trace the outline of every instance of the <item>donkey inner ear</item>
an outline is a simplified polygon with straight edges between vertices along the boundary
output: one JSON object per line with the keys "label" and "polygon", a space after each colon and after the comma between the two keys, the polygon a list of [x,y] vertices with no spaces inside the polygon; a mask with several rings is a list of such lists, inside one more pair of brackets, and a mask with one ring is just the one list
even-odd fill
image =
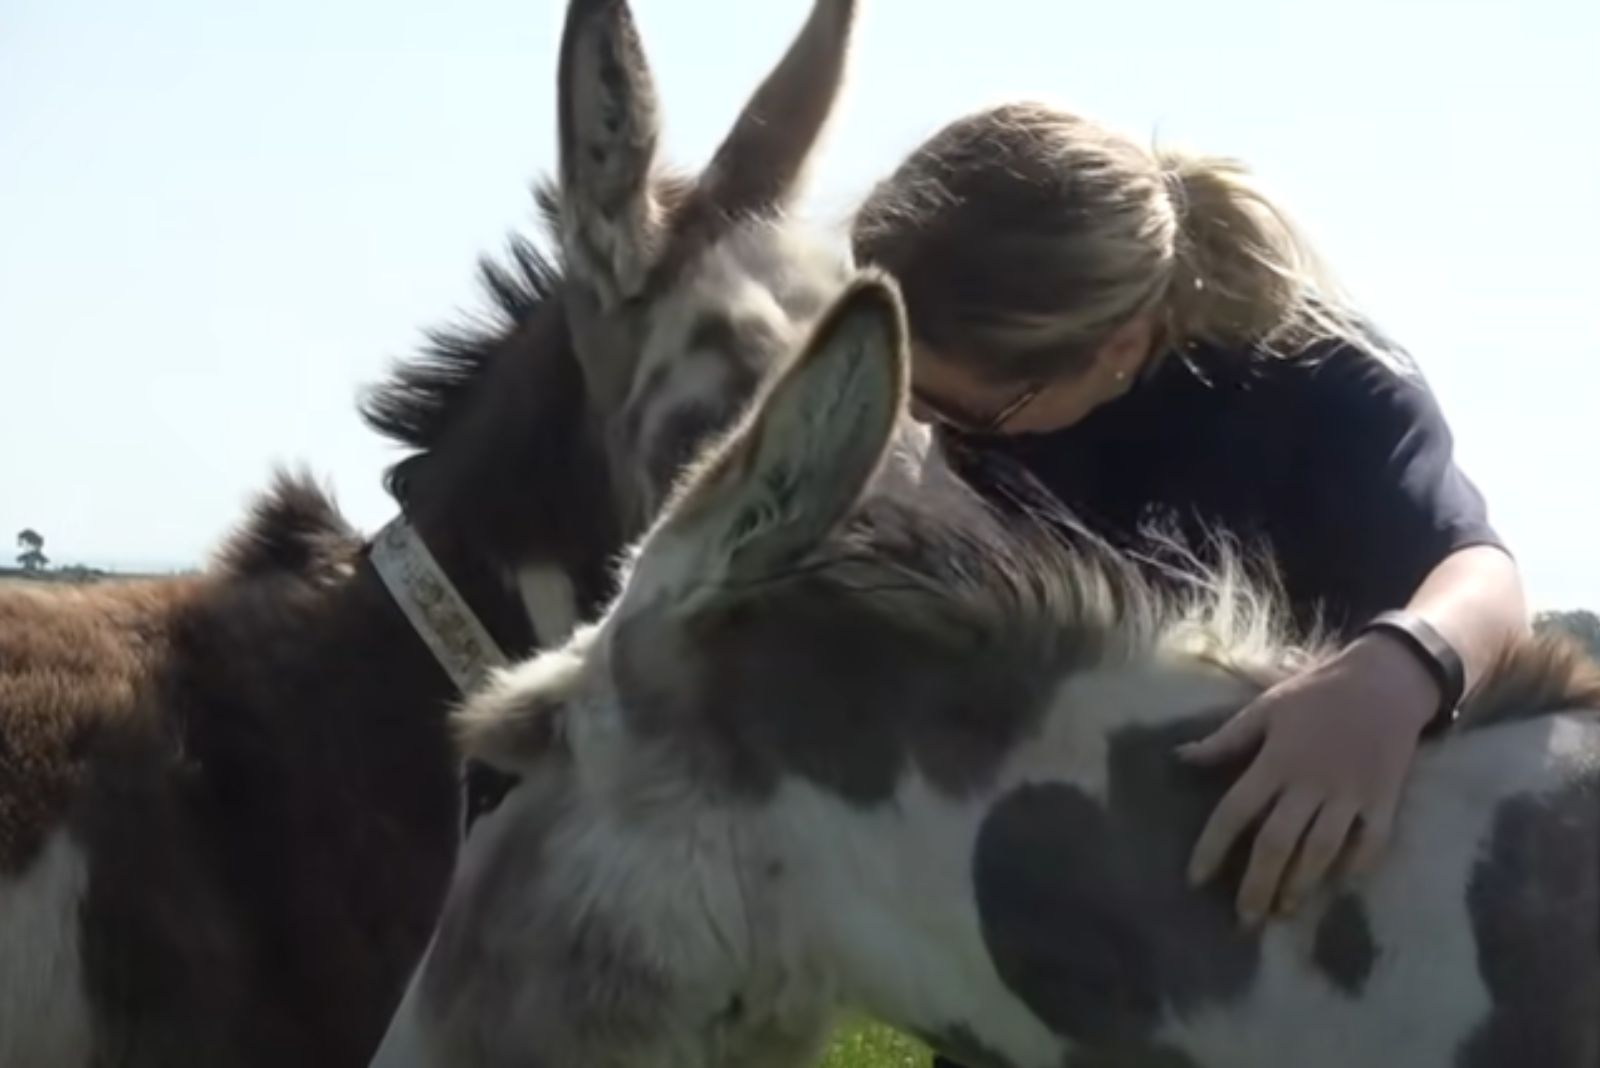
{"label": "donkey inner ear", "polygon": [[833,110],[843,82],[858,0],[814,0],[812,12],[787,52],[755,92],[701,178],[698,194],[719,217],[772,212],[786,206],[800,182],[807,162]]}
{"label": "donkey inner ear", "polygon": [[561,236],[567,260],[577,280],[590,284],[608,309],[639,293],[658,255],[664,232],[661,207],[655,196],[653,179],[660,128],[658,97],[631,11],[625,0],[569,0],[559,59],[558,116],[561,188],[560,205]]}
{"label": "donkey inner ear", "polygon": [[897,291],[886,277],[871,271],[850,286],[823,319],[797,358],[784,370],[744,423],[683,487],[644,550],[641,570],[651,556],[670,574],[656,573],[654,581],[675,589],[679,596],[728,593],[778,575],[817,546],[852,509],[883,461],[905,401],[908,375],[903,307]]}

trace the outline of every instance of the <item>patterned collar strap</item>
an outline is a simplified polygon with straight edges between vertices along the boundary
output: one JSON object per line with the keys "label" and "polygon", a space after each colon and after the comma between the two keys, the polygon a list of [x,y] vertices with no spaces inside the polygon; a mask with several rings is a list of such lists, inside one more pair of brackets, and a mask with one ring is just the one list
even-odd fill
{"label": "patterned collar strap", "polygon": [[507,666],[507,658],[452,584],[415,530],[402,516],[385,526],[373,540],[370,555],[373,565],[399,607],[462,694],[468,693],[489,671]]}

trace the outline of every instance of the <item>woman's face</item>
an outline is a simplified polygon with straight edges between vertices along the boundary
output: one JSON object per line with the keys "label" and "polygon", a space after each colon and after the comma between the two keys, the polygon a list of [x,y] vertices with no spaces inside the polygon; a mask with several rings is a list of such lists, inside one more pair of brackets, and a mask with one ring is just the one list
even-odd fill
{"label": "woman's face", "polygon": [[1039,382],[996,384],[974,374],[967,361],[958,360],[919,343],[914,348],[912,413],[923,422],[941,422],[963,432],[983,434],[1015,434],[1042,433],[1071,427],[1101,405],[1125,393],[1150,355],[1155,328],[1150,316],[1140,316],[1121,327],[1095,350],[1087,366],[1065,376]]}

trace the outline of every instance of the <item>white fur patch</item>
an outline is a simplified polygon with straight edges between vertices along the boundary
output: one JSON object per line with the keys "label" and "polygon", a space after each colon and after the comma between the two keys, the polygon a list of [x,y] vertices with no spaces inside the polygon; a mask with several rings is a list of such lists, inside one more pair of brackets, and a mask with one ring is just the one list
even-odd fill
{"label": "white fur patch", "polygon": [[762,937],[783,946],[787,969],[796,979],[895,1026],[930,1032],[964,1024],[1015,1066],[1058,1065],[1062,1043],[1003,985],[984,944],[971,878],[971,859],[988,802],[983,796],[953,801],[913,772],[903,778],[894,803],[864,810],[800,779],[789,779],[771,805],[766,834],[757,831],[749,851],[764,847],[781,855],[788,877],[777,892],[772,918],[782,924],[765,926]]}
{"label": "white fur patch", "polygon": [[[1109,731],[1186,716],[1240,695],[1226,676],[1133,670],[1089,672],[1064,684],[1041,731],[1011,757],[988,794],[956,800],[934,789],[914,771],[904,775],[893,803],[863,810],[796,778],[786,782],[753,840],[794,874],[777,895],[764,938],[784,947],[786,964],[797,977],[823,973],[845,1004],[897,1026],[929,1033],[961,1024],[1017,1068],[1059,1066],[1067,1045],[1030,1012],[997,976],[983,940],[971,880],[972,853],[988,806],[1021,782],[1066,781],[1105,801]],[[1244,1068],[1338,1068],[1355,1064],[1450,1068],[1461,1043],[1491,1006],[1481,978],[1466,889],[1493,825],[1497,801],[1559,787],[1593,742],[1593,729],[1578,718],[1547,717],[1462,734],[1419,758],[1386,860],[1368,881],[1351,887],[1360,895],[1378,951],[1359,996],[1337,989],[1312,959],[1326,895],[1314,898],[1290,919],[1272,922],[1263,933],[1259,966],[1251,988],[1230,1004],[1199,1008],[1151,1035],[1205,1064]]]}
{"label": "white fur patch", "polygon": [[32,866],[17,879],[0,878],[0,1068],[71,1068],[89,1063],[93,1044],[92,1019],[84,988],[80,952],[80,911],[88,883],[87,857],[66,830],[55,831]]}
{"label": "white fur patch", "polygon": [[1143,667],[1136,671],[1111,668],[1081,672],[1067,678],[1052,698],[1051,711],[1036,736],[1013,753],[1001,773],[1000,792],[1028,782],[1068,781],[1101,803],[1106,802],[1108,740],[1111,733],[1122,728],[1166,723],[1215,708],[1240,705],[1253,694],[1242,680],[1220,672],[1172,671]]}
{"label": "white fur patch", "polygon": [[[1171,1027],[1162,1037],[1208,1061],[1257,1068],[1293,1063],[1300,1068],[1335,1068],[1346,1065],[1454,1066],[1460,1043],[1491,1005],[1480,975],[1466,888],[1492,825],[1496,800],[1556,786],[1563,751],[1575,748],[1584,731],[1576,721],[1549,717],[1454,736],[1449,746],[1420,756],[1384,862],[1359,889],[1379,953],[1359,999],[1334,990],[1309,963],[1320,911],[1312,907],[1266,929],[1260,971],[1249,995],[1232,1005],[1199,1013]],[[1524,735],[1524,744],[1505,744],[1512,732]],[[1526,744],[1544,733],[1545,745]]]}

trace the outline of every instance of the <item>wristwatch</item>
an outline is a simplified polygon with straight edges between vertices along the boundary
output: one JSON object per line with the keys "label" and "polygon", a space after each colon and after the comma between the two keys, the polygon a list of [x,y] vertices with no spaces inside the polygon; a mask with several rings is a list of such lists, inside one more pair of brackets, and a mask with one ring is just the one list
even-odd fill
{"label": "wristwatch", "polygon": [[1395,637],[1414,653],[1439,686],[1442,702],[1421,733],[1425,736],[1435,734],[1449,727],[1458,717],[1465,686],[1465,669],[1459,654],[1432,625],[1413,613],[1401,610],[1381,612],[1362,627],[1360,633],[1381,632]]}

